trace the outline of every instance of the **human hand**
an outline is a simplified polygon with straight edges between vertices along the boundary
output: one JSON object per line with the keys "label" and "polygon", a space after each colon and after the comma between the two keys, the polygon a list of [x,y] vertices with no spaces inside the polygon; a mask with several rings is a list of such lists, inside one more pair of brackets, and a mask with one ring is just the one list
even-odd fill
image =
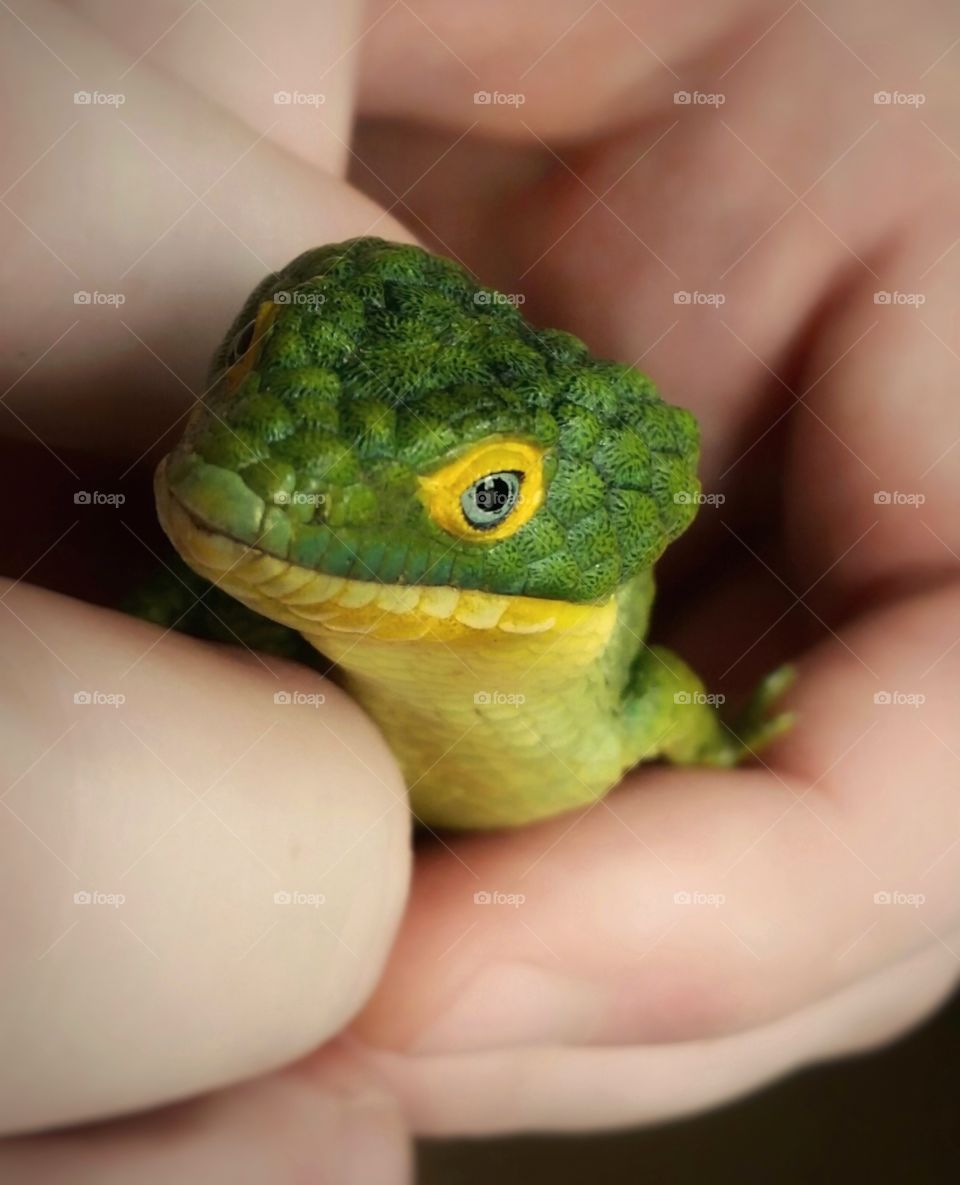
{"label": "human hand", "polygon": [[[424,854],[398,945],[359,1031],[366,1042],[398,1051],[380,1059],[425,1127],[436,1132],[584,1128],[672,1117],[734,1096],[795,1067],[884,1042],[925,1016],[956,981],[958,900],[956,691],[957,441],[957,162],[954,35],[942,5],[883,24],[873,7],[732,5],[696,14],[659,4],[593,13],[564,37],[573,12],[515,16],[505,4],[470,29],[438,3],[418,9],[437,41],[408,34],[399,13],[383,18],[366,64],[369,102],[422,124],[404,137],[373,127],[361,142],[368,166],[396,193],[431,164],[470,118],[462,93],[472,66],[486,92],[523,93],[524,103],[473,108],[497,142],[481,156],[455,146],[413,192],[414,223],[506,291],[522,293],[532,320],[575,331],[601,353],[637,364],[701,420],[706,500],[698,527],[669,553],[659,602],[670,607],[670,644],[706,671],[710,689],[743,689],[784,659],[798,659],[795,730],[753,768],[727,774],[644,768],[592,810],[505,836],[470,838]],[[478,889],[522,905],[475,906]]]}

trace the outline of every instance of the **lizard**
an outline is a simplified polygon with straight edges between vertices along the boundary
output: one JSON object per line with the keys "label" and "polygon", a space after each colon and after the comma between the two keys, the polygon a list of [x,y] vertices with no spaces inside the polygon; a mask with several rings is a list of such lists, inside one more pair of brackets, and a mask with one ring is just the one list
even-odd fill
{"label": "lizard", "polygon": [[763,679],[736,721],[727,722],[693,670],[674,653],[647,640],[657,558],[690,525],[700,502],[698,425],[691,412],[663,401],[651,380],[629,365],[596,357],[571,333],[531,326],[513,300],[479,282],[457,262],[412,245],[365,237],[308,250],[255,287],[213,357],[209,387],[176,447],[158,465],[154,488],[161,525],[188,567],[255,613],[293,631],[336,666],[344,685],[381,728],[404,773],[414,816],[428,827],[483,829],[517,826],[598,801],[631,767],[650,760],[732,767],[789,727],[791,715],[772,710],[792,674],[782,667]]}

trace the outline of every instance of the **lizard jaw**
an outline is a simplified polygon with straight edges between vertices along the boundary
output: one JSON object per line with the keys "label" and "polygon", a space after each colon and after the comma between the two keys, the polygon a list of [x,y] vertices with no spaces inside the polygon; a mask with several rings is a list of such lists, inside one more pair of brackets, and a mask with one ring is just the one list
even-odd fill
{"label": "lizard jaw", "polygon": [[601,605],[502,595],[447,586],[389,584],[332,575],[283,560],[209,525],[171,489],[165,458],[156,471],[155,490],[159,518],[167,536],[191,568],[258,613],[299,631],[323,650],[323,638],[346,634],[367,635],[381,640],[406,641],[430,638],[449,643],[476,644],[492,632],[509,636],[547,634],[557,630],[585,634],[585,641],[607,634],[615,611],[613,597]]}

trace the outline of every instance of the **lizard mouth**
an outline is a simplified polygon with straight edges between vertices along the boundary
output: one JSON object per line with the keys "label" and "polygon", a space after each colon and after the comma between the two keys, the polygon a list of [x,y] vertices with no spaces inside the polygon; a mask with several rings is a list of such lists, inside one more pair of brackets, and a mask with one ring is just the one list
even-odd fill
{"label": "lizard mouth", "polygon": [[321,649],[324,639],[346,634],[365,635],[384,641],[408,641],[430,638],[446,643],[471,642],[495,634],[506,636],[545,634],[555,630],[595,632],[598,606],[462,589],[447,585],[392,584],[333,575],[278,558],[261,547],[233,537],[212,519],[205,503],[190,496],[190,491],[170,483],[166,458],[159,464],[155,478],[155,494],[160,522],[177,551],[196,572],[250,608],[317,641]]}

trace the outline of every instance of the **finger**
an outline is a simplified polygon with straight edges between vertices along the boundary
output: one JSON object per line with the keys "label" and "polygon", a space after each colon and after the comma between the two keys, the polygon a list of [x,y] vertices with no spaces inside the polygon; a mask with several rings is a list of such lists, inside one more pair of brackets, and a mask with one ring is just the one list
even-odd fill
{"label": "finger", "polygon": [[262,5],[248,0],[235,0],[226,8],[213,9],[202,5],[188,10],[174,0],[152,0],[147,21],[142,5],[135,13],[104,0],[74,0],[72,8],[97,26],[113,42],[123,48],[130,62],[148,61],[182,80],[186,85],[243,119],[251,128],[309,163],[335,175],[343,173],[351,127],[355,55],[351,51],[361,33],[361,5],[355,1],[319,7],[308,0],[284,0],[282,21]]}
{"label": "finger", "polygon": [[[761,23],[760,6],[737,0],[706,9],[693,21],[665,0],[635,0],[586,7],[581,0],[534,0],[521,7],[499,0],[477,9],[451,7],[442,0],[419,0],[414,7],[380,0],[372,7],[371,22],[362,49],[361,102],[366,113],[457,127],[476,123],[484,134],[526,139],[525,123],[544,135],[570,141],[635,120],[652,106],[670,102],[677,75],[665,62],[700,63],[733,24],[742,25],[747,9]],[[567,82],[573,73],[579,81],[574,93]]]}
{"label": "finger", "polygon": [[282,1065],[336,1033],[365,1000],[380,972],[403,905],[409,861],[406,801],[399,773],[378,734],[346,696],[305,668],[204,644],[22,584],[8,591],[0,607],[4,652],[15,678],[6,687],[0,867],[8,907],[0,918],[3,995],[0,1001],[0,1120],[6,1132],[79,1121],[167,1102]]}
{"label": "finger", "polygon": [[[932,942],[959,924],[960,878],[956,781],[959,746],[954,690],[960,677],[960,653],[952,649],[959,595],[942,591],[880,614],[819,647],[801,665],[793,697],[798,723],[762,768],[730,772],[654,769],[631,775],[622,790],[589,810],[504,836],[470,839],[426,855],[418,874],[410,910],[384,980],[362,1021],[361,1032],[374,1043],[421,1052],[532,1045],[625,1043],[692,1040],[749,1028],[797,1010]],[[874,699],[877,686],[916,688],[928,667],[923,709]]]}
{"label": "finger", "polygon": [[[58,455],[64,446],[138,457],[176,426],[203,391],[211,354],[255,282],[309,246],[373,232],[401,240],[410,236],[372,204],[337,179],[297,161],[268,139],[143,60],[131,68],[131,54],[110,44],[65,6],[41,1],[31,7],[27,26],[2,9],[0,18],[10,30],[1,43],[5,78],[22,101],[9,128],[3,159],[4,207],[0,221],[5,266],[18,295],[3,320],[2,385],[6,393],[0,431],[40,440]],[[123,106],[74,102],[75,92],[124,97]],[[317,123],[318,134],[336,145],[336,136]]]}
{"label": "finger", "polygon": [[955,572],[960,564],[960,528],[955,511],[960,497],[960,405],[955,397],[960,376],[960,348],[956,337],[957,287],[960,280],[960,252],[956,248],[956,196],[932,206],[903,227],[875,266],[876,275],[864,274],[826,327],[809,363],[813,371],[838,354],[841,343],[863,338],[863,347],[849,352],[803,402],[798,414],[788,473],[789,524],[802,575],[801,591],[813,585],[811,603],[836,610],[861,602],[869,593],[907,591]]}
{"label": "finger", "polygon": [[19,1139],[0,1144],[0,1176],[9,1185],[176,1185],[191,1180],[211,1185],[299,1185],[306,1180],[321,1185],[403,1185],[411,1179],[410,1149],[397,1103],[372,1078],[337,1054],[326,1053],[312,1060],[309,1069],[302,1067],[195,1101],[117,1123],[70,1132]]}
{"label": "finger", "polygon": [[[904,1032],[937,1008],[957,983],[956,957],[936,946],[798,1014],[740,1035],[707,1041],[634,1048],[543,1048],[416,1056],[365,1050],[362,1054],[399,1096],[415,1132],[432,1137],[504,1135],[532,1131],[586,1131],[658,1123],[699,1112],[740,1097],[800,1067],[826,1059],[871,1048]],[[956,950],[960,935],[949,936]]]}

